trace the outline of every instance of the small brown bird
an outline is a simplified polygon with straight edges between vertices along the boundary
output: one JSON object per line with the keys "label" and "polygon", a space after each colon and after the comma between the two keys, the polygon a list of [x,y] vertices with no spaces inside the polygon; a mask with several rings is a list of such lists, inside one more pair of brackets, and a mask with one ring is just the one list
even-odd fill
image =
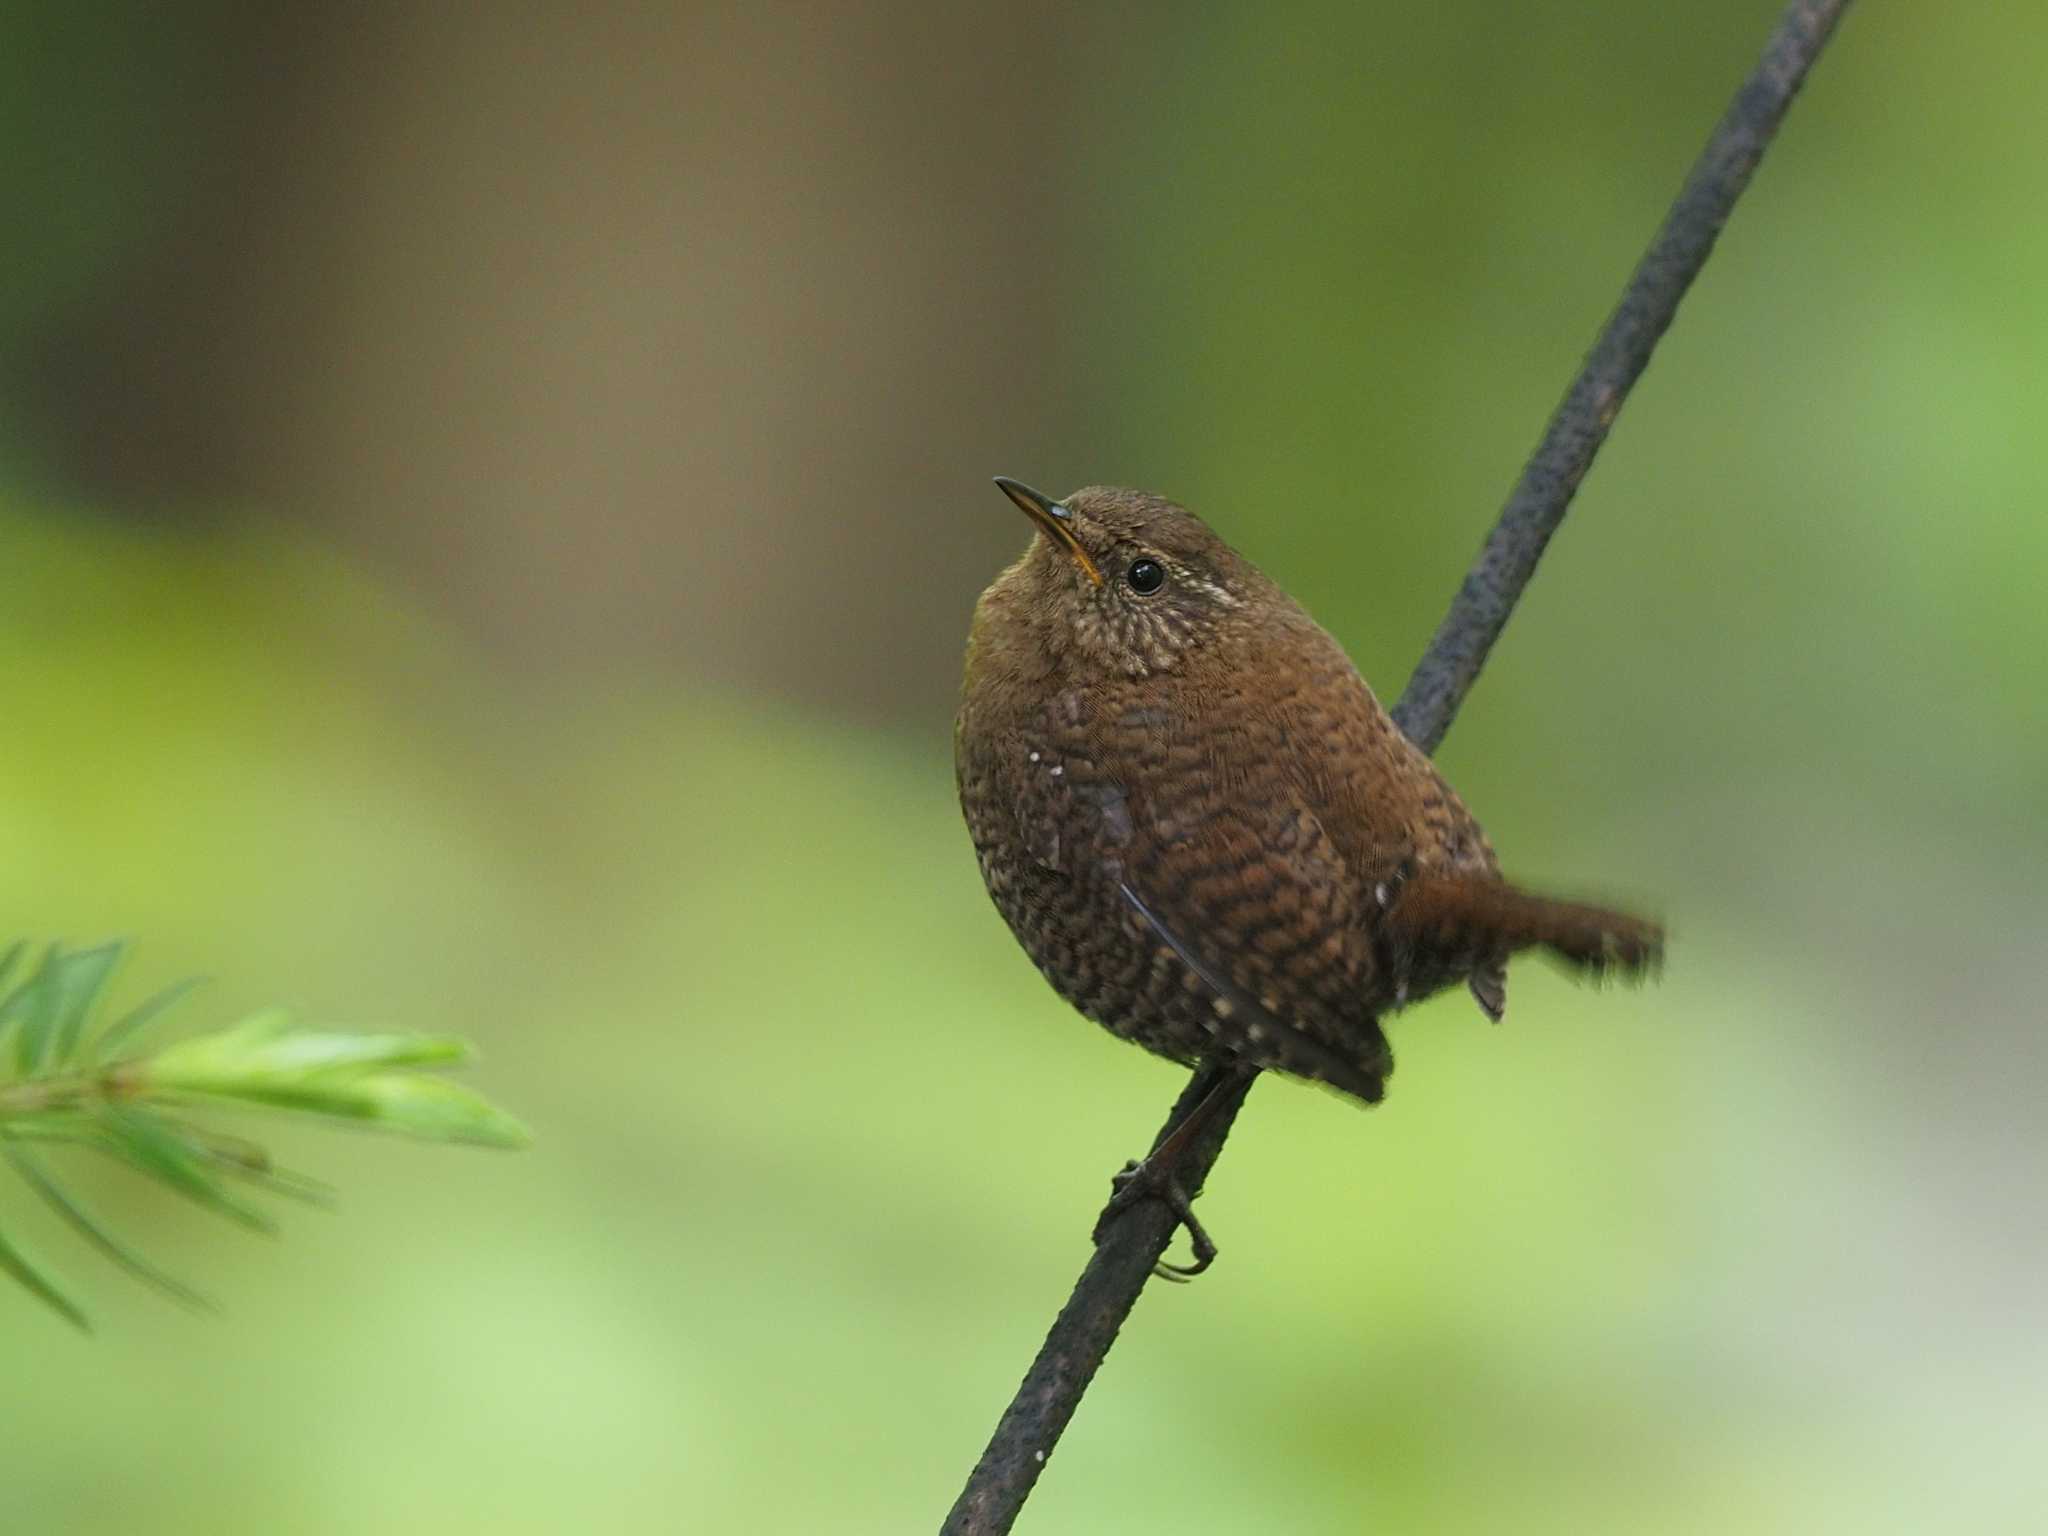
{"label": "small brown bird", "polygon": [[[1532,894],[1504,882],[1484,831],[1423,753],[1395,725],[1337,642],[1279,587],[1184,508],[1144,492],[1091,486],[1059,502],[1001,477],[996,483],[1038,526],[1030,548],[983,593],[974,614],[955,738],[958,789],[986,887],[1020,943],[1061,996],[1112,1032],[1173,1060],[1270,1069],[1327,1083],[1368,1103],[1380,1100],[1393,1063],[1379,1016],[1462,981],[1493,1020],[1503,1015],[1508,955],[1539,946],[1584,972],[1638,972],[1661,956],[1662,931],[1637,918]],[[1178,1200],[1200,1252],[1207,1243]]]}

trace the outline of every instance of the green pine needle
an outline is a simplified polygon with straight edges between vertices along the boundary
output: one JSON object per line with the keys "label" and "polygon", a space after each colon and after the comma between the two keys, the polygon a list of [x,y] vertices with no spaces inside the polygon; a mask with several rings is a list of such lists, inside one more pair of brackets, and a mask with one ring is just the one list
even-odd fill
{"label": "green pine needle", "polygon": [[128,1041],[140,1035],[154,1020],[203,984],[204,978],[191,977],[163,989],[106,1027],[91,1044],[92,1060],[101,1061],[113,1058]]}
{"label": "green pine needle", "polygon": [[120,958],[122,945],[112,943],[67,955],[55,944],[47,951],[40,969],[0,1006],[0,1034],[12,1023],[15,1036],[15,1064],[22,1077],[34,1077],[54,1062],[62,1063],[72,1056],[86,1018]]}
{"label": "green pine needle", "polygon": [[[275,1166],[261,1145],[205,1127],[187,1117],[207,1104],[228,1103],[287,1109],[426,1139],[504,1147],[527,1145],[526,1128],[479,1094],[434,1070],[467,1063],[472,1053],[466,1041],[450,1036],[297,1029],[283,1013],[265,1012],[217,1031],[185,1037],[148,1053],[134,1051],[143,1034],[198,984],[188,980],[158,993],[96,1032],[91,1024],[125,949],[119,942],[71,952],[53,944],[24,979],[4,991],[28,951],[24,942],[0,952],[0,1157],[75,1234],[134,1277],[189,1307],[211,1306],[200,1294],[166,1274],[105,1228],[54,1177],[30,1146],[83,1146],[112,1157],[201,1206],[252,1230],[272,1232],[276,1223],[242,1189],[318,1204],[329,1203],[326,1185]],[[84,1313],[17,1244],[0,1231],[0,1269],[68,1320],[89,1330]]]}
{"label": "green pine needle", "polygon": [[155,1178],[193,1202],[259,1233],[273,1234],[277,1224],[266,1212],[226,1190],[202,1154],[197,1153],[176,1122],[142,1108],[106,1106],[98,1113],[113,1152],[140,1171]]}
{"label": "green pine needle", "polygon": [[24,1148],[0,1142],[0,1151],[11,1165],[66,1223],[117,1265],[136,1278],[194,1310],[213,1310],[213,1303],[157,1267],[109,1232],[61,1187]]}
{"label": "green pine needle", "polygon": [[0,1269],[17,1280],[33,1294],[82,1331],[91,1333],[91,1325],[84,1312],[8,1239],[4,1232],[0,1232]]}
{"label": "green pine needle", "polygon": [[3,953],[0,953],[0,986],[4,986],[7,979],[28,947],[26,941],[17,941]]}

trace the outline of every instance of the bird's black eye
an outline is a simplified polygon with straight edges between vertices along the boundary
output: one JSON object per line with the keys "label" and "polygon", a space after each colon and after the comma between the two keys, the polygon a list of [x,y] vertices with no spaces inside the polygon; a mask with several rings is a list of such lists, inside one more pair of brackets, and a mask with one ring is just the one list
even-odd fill
{"label": "bird's black eye", "polygon": [[1141,595],[1149,595],[1158,591],[1165,582],[1166,574],[1161,564],[1151,558],[1140,558],[1132,563],[1128,569],[1126,579],[1131,589]]}

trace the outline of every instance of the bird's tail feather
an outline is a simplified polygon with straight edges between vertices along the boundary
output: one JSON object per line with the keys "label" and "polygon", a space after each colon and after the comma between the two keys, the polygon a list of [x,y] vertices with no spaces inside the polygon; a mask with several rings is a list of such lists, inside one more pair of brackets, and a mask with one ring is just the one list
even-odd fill
{"label": "bird's tail feather", "polygon": [[1462,975],[1496,957],[1531,948],[1542,948],[1573,968],[1594,976],[1637,975],[1661,965],[1665,932],[1659,924],[1611,910],[1531,893],[1495,879],[1417,874],[1402,884],[1383,921],[1398,973],[1443,968]]}

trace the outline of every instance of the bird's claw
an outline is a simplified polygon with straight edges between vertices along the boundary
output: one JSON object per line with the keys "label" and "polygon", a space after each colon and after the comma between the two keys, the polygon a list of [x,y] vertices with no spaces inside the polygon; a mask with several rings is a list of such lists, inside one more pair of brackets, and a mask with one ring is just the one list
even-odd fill
{"label": "bird's claw", "polygon": [[1113,1195],[1099,1216],[1092,1235],[1098,1246],[1117,1217],[1145,1198],[1157,1198],[1167,1205],[1179,1225],[1187,1230],[1194,1257],[1193,1263],[1185,1266],[1171,1264],[1162,1259],[1154,1263],[1155,1276],[1181,1284],[1206,1271],[1217,1255],[1217,1248],[1192,1210],[1189,1198],[1176,1173],[1158,1173],[1146,1162],[1132,1160],[1111,1179]]}

